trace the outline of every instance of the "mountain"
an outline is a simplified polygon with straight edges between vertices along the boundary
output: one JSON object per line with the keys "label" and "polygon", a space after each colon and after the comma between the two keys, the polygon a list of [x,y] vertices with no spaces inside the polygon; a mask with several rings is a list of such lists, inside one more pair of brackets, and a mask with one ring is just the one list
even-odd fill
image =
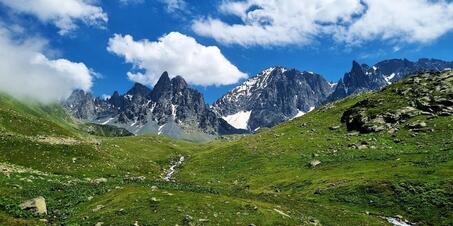
{"label": "mountain", "polygon": [[164,72],[157,83],[152,90],[144,85],[137,83],[128,91],[122,95],[115,91],[110,98],[104,100],[100,98],[94,98],[92,94],[77,89],[62,105],[76,118],[104,125],[113,125],[127,129],[135,134],[163,134],[177,138],[195,140],[203,140],[211,138],[216,135],[239,133],[244,132],[230,126],[227,122],[220,118],[207,106],[201,93],[189,87],[185,80],[180,76],[170,79],[167,72]]}
{"label": "mountain", "polygon": [[0,225],[245,225],[453,225],[452,201],[453,99],[453,70],[439,73],[422,73],[392,84],[378,91],[359,94],[320,107],[305,115],[254,134],[230,137],[207,143],[195,143],[152,135],[117,137],[121,132],[96,131],[81,127],[79,120],[72,120],[59,105],[31,104],[29,100],[23,102],[0,93]]}
{"label": "mountain", "polygon": [[419,73],[417,72],[431,71],[436,72],[453,68],[453,63],[435,59],[430,59],[422,58],[415,62],[410,61],[406,59],[394,59],[382,61],[371,67],[365,64],[360,64],[354,60],[351,71],[345,74],[343,78],[338,83],[335,90],[328,99],[328,101],[333,101],[338,100],[350,95],[366,91],[377,90],[402,79],[409,75]]}
{"label": "mountain", "polygon": [[214,103],[211,108],[219,115],[236,128],[253,131],[263,127],[270,127],[282,122],[304,114],[319,106],[333,90],[333,86],[320,75],[312,72],[301,72],[295,69],[289,69],[282,67],[271,67],[261,72],[254,77],[249,79],[242,84],[226,94]]}

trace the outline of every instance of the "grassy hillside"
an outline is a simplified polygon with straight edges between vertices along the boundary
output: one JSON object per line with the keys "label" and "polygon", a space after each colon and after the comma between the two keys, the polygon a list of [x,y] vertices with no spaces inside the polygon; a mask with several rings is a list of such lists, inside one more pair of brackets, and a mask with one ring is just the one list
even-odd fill
{"label": "grassy hillside", "polygon": [[[426,225],[452,225],[453,179],[453,163],[451,157],[453,150],[453,117],[449,112],[453,112],[453,72],[421,75],[390,86],[383,91],[356,96],[323,107],[304,116],[252,135],[222,139],[206,144],[197,144],[156,136],[120,137],[107,137],[111,132],[89,133],[84,125],[73,122],[56,106],[26,105],[5,96],[0,96],[0,225],[23,225],[50,224],[93,225],[102,221],[106,225],[341,225],[388,225],[387,217],[404,218],[411,222]],[[22,202],[39,196],[45,197],[49,214],[40,216],[19,207]],[[174,175],[168,182],[164,179],[171,165],[176,165]],[[175,164],[184,156],[182,165]]]}

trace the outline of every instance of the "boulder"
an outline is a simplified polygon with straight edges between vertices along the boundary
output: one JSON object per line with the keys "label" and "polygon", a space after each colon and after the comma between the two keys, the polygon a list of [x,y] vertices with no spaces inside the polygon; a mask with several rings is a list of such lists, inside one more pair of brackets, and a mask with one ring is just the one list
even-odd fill
{"label": "boulder", "polygon": [[313,160],[310,162],[310,166],[313,168],[319,165],[320,163],[321,165],[321,161],[317,160]]}
{"label": "boulder", "polygon": [[331,130],[338,130],[340,127],[340,125],[335,125],[337,126],[332,126],[328,128]]}
{"label": "boulder", "polygon": [[44,197],[40,196],[39,197],[26,201],[20,205],[21,208],[25,210],[30,210],[39,215],[47,215],[47,210],[46,203]]}
{"label": "boulder", "polygon": [[422,121],[419,121],[412,123],[408,125],[408,128],[411,129],[419,129],[427,127],[427,126],[426,122]]}
{"label": "boulder", "polygon": [[96,212],[104,208],[104,205],[97,205],[96,208],[95,208],[91,211]]}
{"label": "boulder", "polygon": [[193,217],[189,215],[185,215],[182,221],[182,225],[186,226],[187,225],[192,225]]}
{"label": "boulder", "polygon": [[107,179],[105,178],[99,178],[92,180],[93,185],[94,184],[98,184],[105,183],[107,182]]}
{"label": "boulder", "polygon": [[145,181],[146,177],[144,176],[132,176],[124,178],[124,181],[129,182],[141,182]]}

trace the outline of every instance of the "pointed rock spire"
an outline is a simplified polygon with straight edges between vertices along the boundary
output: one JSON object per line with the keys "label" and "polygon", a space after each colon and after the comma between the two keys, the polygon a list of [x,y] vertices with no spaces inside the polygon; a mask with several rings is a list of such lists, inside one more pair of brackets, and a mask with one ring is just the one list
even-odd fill
{"label": "pointed rock spire", "polygon": [[179,91],[187,88],[188,86],[188,85],[184,79],[180,76],[177,76],[171,80],[172,85],[174,90],[177,91]]}
{"label": "pointed rock spire", "polygon": [[358,62],[354,60],[352,64],[351,74],[352,73],[363,72],[363,68],[362,67]]}
{"label": "pointed rock spire", "polygon": [[123,99],[122,98],[118,92],[119,91],[114,91],[114,92],[109,100],[107,101],[111,102],[109,103],[116,107],[122,107],[123,103]]}
{"label": "pointed rock spire", "polygon": [[165,95],[170,93],[171,92],[171,88],[172,86],[171,81],[169,77],[168,72],[165,71],[161,76],[160,78],[154,87],[151,93],[151,98],[153,101],[157,101],[160,97],[165,96]]}
{"label": "pointed rock spire", "polygon": [[149,95],[151,93],[151,89],[139,83],[135,83],[133,87],[127,92],[128,95],[139,96],[145,97]]}
{"label": "pointed rock spire", "polygon": [[168,84],[170,84],[171,79],[170,81],[169,75],[167,71],[165,71],[161,76],[155,86],[155,88],[157,87],[164,86],[168,86]]}

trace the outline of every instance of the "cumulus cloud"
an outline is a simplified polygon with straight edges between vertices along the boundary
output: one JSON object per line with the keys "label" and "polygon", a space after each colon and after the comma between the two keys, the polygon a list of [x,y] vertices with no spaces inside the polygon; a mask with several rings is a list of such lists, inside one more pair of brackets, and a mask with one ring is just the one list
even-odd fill
{"label": "cumulus cloud", "polygon": [[310,44],[319,37],[328,36],[339,42],[352,43],[359,43],[375,39],[388,40],[394,40],[398,42],[416,42],[425,43],[435,40],[453,29],[453,3],[443,0],[304,0],[288,0],[284,1],[270,0],[224,0],[219,7],[219,11],[226,15],[238,17],[241,22],[232,24],[217,18],[203,18],[194,21],[192,28],[197,34],[213,38],[221,43],[230,44],[237,44],[245,46],[266,45],[287,45],[291,44],[304,45]]}
{"label": "cumulus cloud", "polygon": [[77,28],[77,21],[81,21],[88,25],[101,26],[108,21],[108,17],[101,7],[94,5],[93,0],[15,0],[0,0],[0,3],[2,3],[18,13],[29,14],[37,17],[40,21],[53,24],[60,29],[59,33],[63,35]]}
{"label": "cumulus cloud", "polygon": [[160,38],[156,41],[143,40],[135,41],[132,36],[115,34],[109,41],[108,46],[108,51],[124,58],[126,62],[134,65],[133,71],[128,73],[129,79],[141,83],[154,85],[158,80],[163,71],[168,71],[171,76],[182,75],[186,81],[192,84],[205,86],[234,84],[247,76],[225,58],[218,47],[212,46],[204,46],[200,44],[193,38],[177,32],[172,32]]}
{"label": "cumulus cloud", "polygon": [[11,30],[0,26],[0,91],[11,95],[18,98],[28,98],[37,100],[44,103],[48,103],[60,100],[69,96],[74,89],[78,89],[89,90],[92,85],[92,72],[82,63],[77,63],[64,59],[50,59],[43,54],[43,50],[47,48],[45,40],[37,38],[31,38],[17,42],[17,38]]}

